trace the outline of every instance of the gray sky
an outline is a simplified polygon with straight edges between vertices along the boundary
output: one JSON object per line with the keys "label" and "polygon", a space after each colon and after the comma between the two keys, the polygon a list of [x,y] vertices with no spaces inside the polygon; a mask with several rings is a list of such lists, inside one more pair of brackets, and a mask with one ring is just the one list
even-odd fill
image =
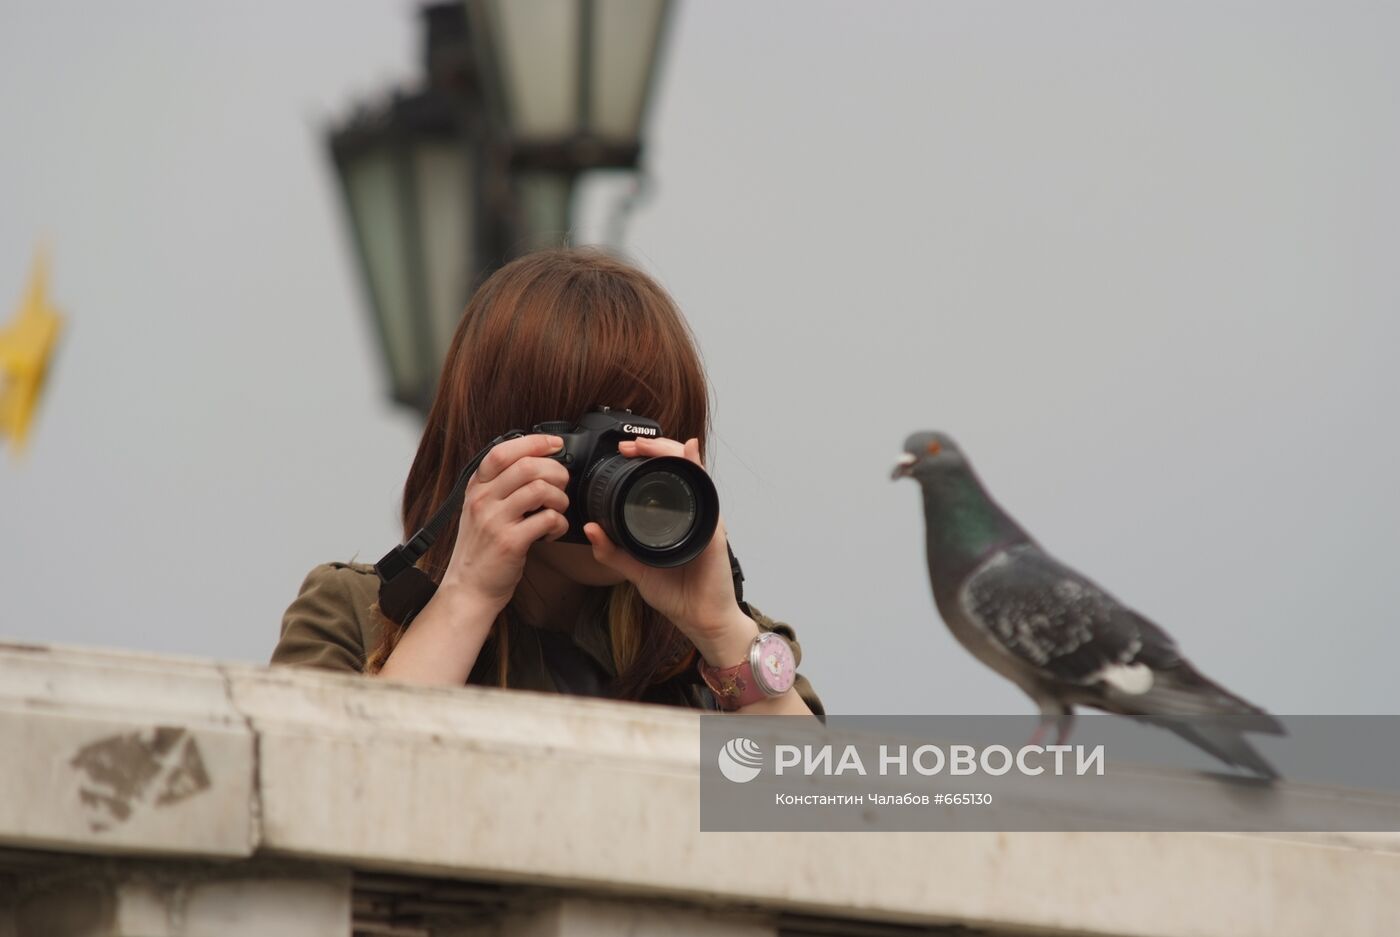
{"label": "gray sky", "polygon": [[[698,333],[718,401],[713,469],[753,603],[797,628],[806,672],[833,712],[1031,711],[1028,700],[966,656],[936,617],[926,580],[916,486],[887,479],[906,433],[939,428],[957,437],[996,496],[1049,549],[1170,630],[1203,671],[1277,713],[1396,712],[1400,438],[1396,434],[1400,221],[1400,8],[1382,3],[886,3],[682,2],[660,84],[650,145],[657,190],[627,227],[627,248],[674,293]],[[373,561],[398,540],[397,499],[418,438],[414,417],[389,408],[318,129],[355,99],[417,72],[417,25],[407,3],[68,4],[7,0],[0,16],[0,319],[15,309],[39,238],[53,245],[52,291],[69,324],[26,460],[0,457],[0,636],[264,661],[305,571],[326,559]],[[603,181],[583,193],[579,229],[596,233],[617,188]]]}

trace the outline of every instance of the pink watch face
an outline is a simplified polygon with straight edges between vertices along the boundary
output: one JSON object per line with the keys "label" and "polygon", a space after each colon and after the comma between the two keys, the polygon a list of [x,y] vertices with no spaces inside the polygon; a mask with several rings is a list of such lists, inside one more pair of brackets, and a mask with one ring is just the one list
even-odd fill
{"label": "pink watch face", "polygon": [[754,674],[766,687],[770,695],[782,694],[795,683],[796,663],[790,644],[780,635],[766,631],[755,646],[755,653],[752,659]]}

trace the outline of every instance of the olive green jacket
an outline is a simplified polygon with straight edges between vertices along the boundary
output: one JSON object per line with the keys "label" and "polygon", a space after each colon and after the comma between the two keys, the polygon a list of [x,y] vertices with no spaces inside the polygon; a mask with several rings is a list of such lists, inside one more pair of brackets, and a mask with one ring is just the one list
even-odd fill
{"label": "olive green jacket", "polygon": [[[306,576],[299,593],[283,615],[281,635],[271,657],[271,664],[297,665],[362,673],[367,656],[378,641],[377,622],[370,609],[378,598],[379,578],[371,564],[331,562],[317,565]],[[585,603],[570,628],[545,629],[509,619],[507,682],[511,688],[588,695],[603,695],[602,683],[616,674],[609,631],[601,598]],[[642,701],[717,710],[715,699],[693,668],[649,689]],[[495,639],[488,639],[467,682],[471,684],[497,685]],[[764,631],[777,631],[791,642],[799,666],[802,652],[792,626],[772,619],[744,601],[740,605]],[[813,713],[824,719],[825,709],[806,677],[799,674],[794,687]]]}

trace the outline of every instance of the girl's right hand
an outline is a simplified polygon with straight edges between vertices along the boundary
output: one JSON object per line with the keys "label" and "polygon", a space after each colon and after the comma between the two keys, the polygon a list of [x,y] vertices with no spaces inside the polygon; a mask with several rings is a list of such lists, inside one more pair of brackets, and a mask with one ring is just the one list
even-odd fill
{"label": "girl's right hand", "polygon": [[464,592],[499,612],[511,599],[522,574],[528,548],[539,539],[554,541],[569,530],[566,517],[568,470],[562,463],[546,456],[561,450],[564,441],[558,436],[531,434],[498,444],[485,457],[465,489],[456,541],[441,586]]}

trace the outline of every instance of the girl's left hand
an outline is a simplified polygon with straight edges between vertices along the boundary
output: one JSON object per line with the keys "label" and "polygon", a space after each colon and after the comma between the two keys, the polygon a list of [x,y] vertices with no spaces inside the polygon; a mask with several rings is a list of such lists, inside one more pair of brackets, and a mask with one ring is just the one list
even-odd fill
{"label": "girl's left hand", "polygon": [[[708,662],[716,667],[738,663],[759,628],[738,606],[722,516],[706,549],[689,563],[672,569],[647,566],[611,542],[599,524],[591,521],[583,527],[596,560],[631,580],[646,603],[667,618],[689,637]],[[700,457],[698,440],[693,438],[684,443],[666,438],[639,438],[618,443],[619,453],[627,457],[680,456],[704,467]]]}

